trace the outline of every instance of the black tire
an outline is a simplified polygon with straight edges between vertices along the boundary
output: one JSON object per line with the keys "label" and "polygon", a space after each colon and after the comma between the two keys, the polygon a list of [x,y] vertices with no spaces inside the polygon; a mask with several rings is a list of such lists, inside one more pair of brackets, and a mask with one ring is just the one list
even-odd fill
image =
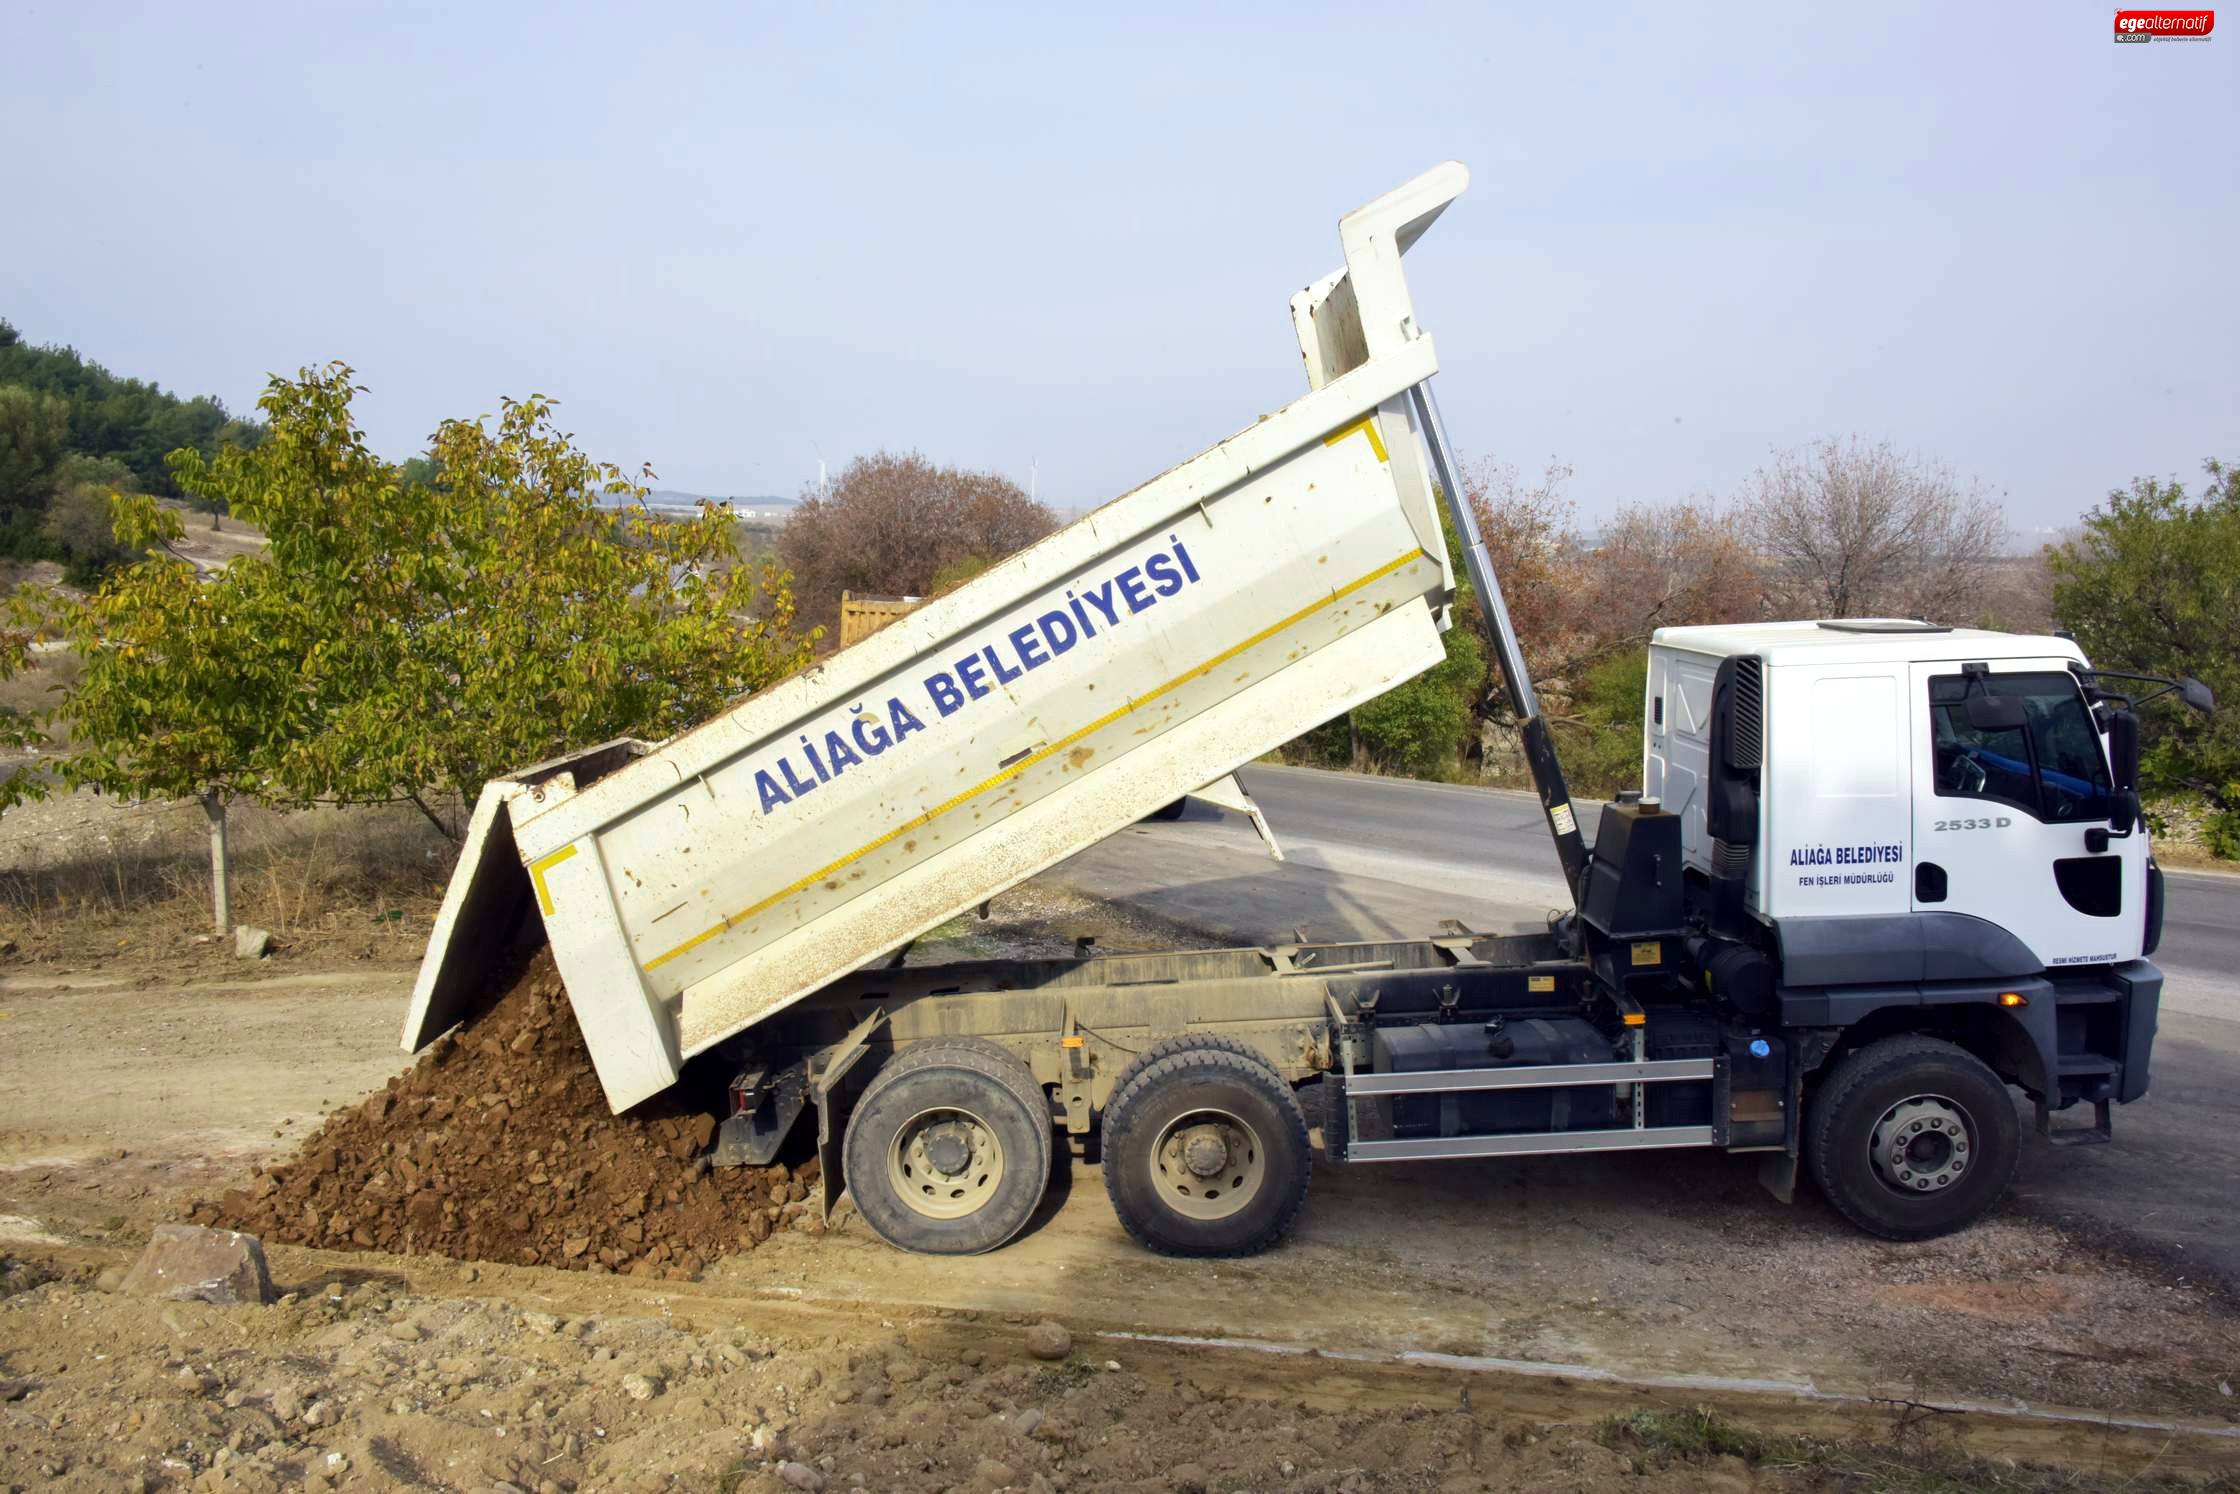
{"label": "black tire", "polygon": [[[995,1043],[973,1038],[943,1038],[906,1049],[885,1065],[857,1103],[844,1132],[843,1161],[848,1190],[865,1222],[880,1238],[900,1249],[929,1254],[963,1255],[987,1252],[1009,1241],[1030,1219],[1046,1191],[1052,1159],[1052,1123],[1047,1099],[1023,1062]],[[944,1126],[978,1136],[964,1170],[952,1176],[912,1166],[912,1144]],[[944,1217],[939,1209],[964,1209]]]}
{"label": "black tire", "polygon": [[1145,817],[1148,820],[1167,822],[1180,820],[1186,812],[1189,800],[1186,795],[1155,810]]}
{"label": "black tire", "polygon": [[2021,1134],[2010,1093],[1992,1069],[1950,1041],[1908,1034],[1869,1043],[1841,1061],[1810,1102],[1804,1143],[1811,1171],[1822,1192],[1843,1216],[1863,1231],[1891,1240],[1923,1240],[1965,1228],[1987,1214],[2005,1193],[2019,1162]]}
{"label": "black tire", "polygon": [[[1105,1186],[1121,1225],[1142,1245],[1160,1254],[1191,1257],[1232,1257],[1256,1253],[1279,1241],[1291,1228],[1304,1201],[1312,1166],[1307,1127],[1295,1093],[1268,1063],[1232,1040],[1190,1036],[1161,1044],[1132,1064],[1103,1114],[1102,1146]],[[1218,1170],[1203,1178],[1172,1164],[1193,1137],[1203,1137],[1220,1159]]]}
{"label": "black tire", "polygon": [[1115,1099],[1145,1070],[1164,1059],[1179,1053],[1202,1050],[1228,1053],[1260,1065],[1272,1075],[1278,1075],[1274,1065],[1256,1049],[1234,1037],[1209,1033],[1186,1033],[1158,1040],[1134,1056],[1115,1081],[1112,1092]]}

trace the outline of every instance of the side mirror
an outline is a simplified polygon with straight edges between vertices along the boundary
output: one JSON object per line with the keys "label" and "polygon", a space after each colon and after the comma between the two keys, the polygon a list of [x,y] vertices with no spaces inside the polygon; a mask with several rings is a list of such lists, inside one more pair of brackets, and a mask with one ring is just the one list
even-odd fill
{"label": "side mirror", "polygon": [[2129,834],[2141,819],[2141,807],[2137,791],[2141,750],[2138,718],[2132,711],[2119,709],[2109,713],[2106,723],[2106,736],[2112,785],[2109,821],[2111,829],[2118,834]]}
{"label": "side mirror", "polygon": [[1980,731],[2006,731],[2023,729],[2028,723],[2028,717],[2020,698],[1996,696],[1971,690],[1965,698],[1964,709],[1969,725]]}
{"label": "side mirror", "polygon": [[2205,684],[2191,677],[2180,677],[2177,687],[2180,698],[2189,708],[2204,714],[2213,714],[2215,707],[2213,693]]}
{"label": "side mirror", "polygon": [[2141,821],[2141,806],[2139,797],[2134,789],[2117,789],[2111,797],[2110,828],[2116,833],[2128,835]]}
{"label": "side mirror", "polygon": [[2106,722],[2106,735],[2112,786],[2119,793],[2137,790],[2141,751],[2138,717],[2127,709],[2109,712]]}

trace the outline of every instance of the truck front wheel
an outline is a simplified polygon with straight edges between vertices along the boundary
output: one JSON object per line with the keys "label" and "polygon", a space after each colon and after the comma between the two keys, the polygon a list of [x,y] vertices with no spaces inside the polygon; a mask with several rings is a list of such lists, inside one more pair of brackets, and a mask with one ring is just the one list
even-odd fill
{"label": "truck front wheel", "polygon": [[1207,1257],[1240,1256],[1263,1250],[1286,1235],[1304,1201],[1312,1161],[1304,1117],[1294,1092],[1268,1064],[1217,1039],[1195,1042],[1186,1039],[1154,1050],[1133,1067],[1103,1113],[1103,1163],[1106,1188],[1120,1223],[1140,1244],[1166,1255]]}
{"label": "truck front wheel", "polygon": [[887,1063],[865,1092],[847,1123],[843,1160],[848,1189],[864,1220],[880,1238],[901,1249],[932,1254],[977,1254],[1005,1244],[1028,1222],[1046,1190],[1052,1159],[1052,1125],[1047,1100],[1021,1061],[995,1044],[969,1038],[939,1040],[908,1049]]}
{"label": "truck front wheel", "polygon": [[1983,1062],[1949,1041],[1909,1034],[1870,1043],[1843,1059],[1815,1095],[1808,1112],[1805,1143],[1813,1176],[1831,1203],[1858,1228],[1891,1240],[1919,1240],[1950,1233],[1975,1222],[1995,1205],[2010,1183],[2019,1161],[2020,1129],[2008,1090]]}

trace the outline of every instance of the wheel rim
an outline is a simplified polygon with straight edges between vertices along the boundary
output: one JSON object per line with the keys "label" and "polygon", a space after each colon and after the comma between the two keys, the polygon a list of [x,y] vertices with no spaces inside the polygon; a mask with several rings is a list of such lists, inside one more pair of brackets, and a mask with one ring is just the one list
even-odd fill
{"label": "wheel rim", "polygon": [[1977,1132],[1971,1116],[1959,1103],[1942,1095],[1917,1095],[1902,1100],[1886,1109],[1871,1131],[1868,1144],[1875,1175],[1888,1188],[1911,1197],[1932,1195],[1956,1185],[1975,1161]]}
{"label": "wheel rim", "polygon": [[1161,1199],[1177,1212],[1200,1221],[1227,1218],[1248,1206],[1261,1190],[1267,1175],[1267,1149],[1253,1128],[1231,1112],[1197,1109],[1170,1120],[1159,1132],[1150,1153],[1151,1177]]}
{"label": "wheel rim", "polygon": [[990,1202],[1004,1179],[1004,1152],[993,1127],[982,1117],[957,1108],[932,1108],[914,1115],[894,1132],[887,1149],[890,1188],[914,1212],[933,1219],[956,1219],[972,1214]]}

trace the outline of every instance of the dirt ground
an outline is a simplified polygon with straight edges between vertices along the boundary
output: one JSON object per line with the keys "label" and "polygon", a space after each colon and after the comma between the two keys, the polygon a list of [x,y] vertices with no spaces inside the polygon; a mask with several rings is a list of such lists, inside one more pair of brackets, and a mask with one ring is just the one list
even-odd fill
{"label": "dirt ground", "polygon": [[[126,1298],[84,1285],[82,1268],[33,1285],[24,1270],[0,1310],[0,1479],[60,1489],[772,1490],[919,1489],[992,1490],[1494,1489],[1724,1491],[1931,1487],[2073,1488],[2078,1476],[2017,1469],[2016,1452],[2151,1469],[2134,1487],[2192,1486],[2218,1475],[2212,1460],[2168,1443],[2063,1428],[1994,1426],[1970,1437],[1884,1415],[1874,1449],[1759,1436],[1717,1420],[1711,1445],[1679,1448],[1627,1428],[1653,1416],[1701,1417],[1692,1400],[1507,1383],[1495,1376],[1226,1354],[1082,1334],[1054,1361],[1031,1356],[1019,1323],[974,1311],[839,1312],[706,1287],[654,1289],[616,1278],[279,1251],[273,1261],[284,1296],[275,1307],[229,1309]],[[1787,1418],[1823,1434],[1856,1435],[1856,1422],[1802,1407]],[[815,1243],[788,1238],[778,1249],[814,1255]]]}
{"label": "dirt ground", "polygon": [[[0,1484],[199,1486],[690,1487],[976,1488],[1899,1487],[1814,1458],[1673,1450],[1613,1438],[1604,1418],[1716,1399],[1750,1424],[1884,1445],[1900,1425],[1993,1457],[2186,1478],[2240,1466],[2240,1311],[2175,1268],[2115,1255],[2011,1210],[1955,1239],[1905,1247],[1861,1238],[1810,1197],[1786,1208],[1761,1194],[1750,1167],[1714,1154],[1320,1170],[1295,1239],[1253,1261],[1176,1263],[1142,1253],[1116,1226],[1095,1168],[1077,1160],[1025,1235],[997,1254],[964,1260],[899,1256],[844,1211],[826,1236],[783,1229],[752,1250],[709,1250],[683,1282],[274,1244],[274,1272],[295,1300],[266,1310],[140,1303],[94,1289],[99,1271],[128,1263],[152,1225],[249,1186],[335,1111],[357,1111],[410,1062],[396,1047],[415,950],[408,932],[349,959],[320,942],[243,966],[179,934],[0,963],[0,1247],[12,1264],[0,1315]],[[960,920],[916,957],[1052,952],[1093,931],[1106,949],[1163,943],[1176,932],[1032,883],[986,921]],[[1047,1317],[1072,1327],[1078,1351],[1054,1366],[1021,1357],[1020,1325]],[[2082,1423],[1907,1410],[1927,1401],[2085,1414]],[[2096,1415],[2202,1429],[2149,1435],[2089,1424]]]}

